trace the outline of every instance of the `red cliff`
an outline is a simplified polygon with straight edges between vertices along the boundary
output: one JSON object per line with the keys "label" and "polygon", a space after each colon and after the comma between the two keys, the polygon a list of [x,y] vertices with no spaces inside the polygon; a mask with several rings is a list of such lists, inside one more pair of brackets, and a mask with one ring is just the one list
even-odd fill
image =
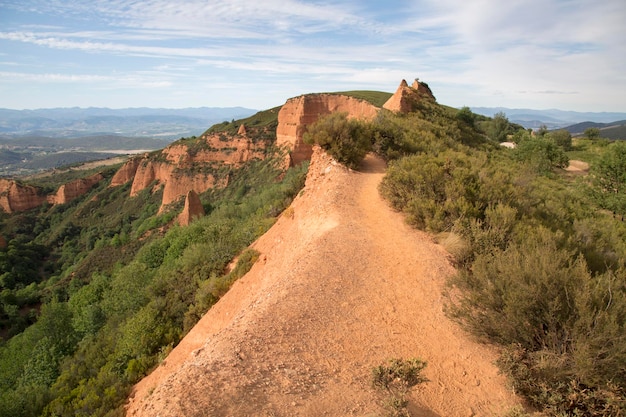
{"label": "red cliff", "polygon": [[304,143],[302,139],[307,126],[315,122],[322,116],[337,112],[347,113],[349,118],[354,118],[370,120],[375,117],[379,109],[370,103],[366,101],[343,95],[335,94],[309,94],[289,99],[278,113],[278,125],[276,134],[277,146],[283,146],[290,150],[290,165],[296,165],[311,158],[312,150],[311,146]]}
{"label": "red cliff", "polygon": [[115,173],[111,180],[110,187],[119,186],[125,184],[130,181],[134,178],[140,162],[142,160],[139,158],[131,158]]}
{"label": "red cliff", "polygon": [[46,200],[46,196],[40,195],[38,189],[32,186],[20,184],[13,180],[0,179],[0,206],[6,213],[10,213],[28,210],[43,204]]}
{"label": "red cliff", "polygon": [[57,194],[47,196],[47,201],[52,204],[65,204],[78,197],[86,193],[95,185],[104,179],[103,175],[99,173],[85,178],[75,180],[60,186],[56,193]]}
{"label": "red cliff", "polygon": [[161,211],[169,204],[178,200],[191,190],[198,194],[215,187],[224,187],[227,183],[227,178],[223,177],[218,178],[215,174],[215,167],[223,164],[237,167],[246,162],[251,160],[264,158],[267,146],[263,141],[256,142],[247,136],[245,127],[242,125],[236,135],[227,136],[223,133],[207,134],[190,143],[179,141],[162,150],[160,158],[156,159],[147,154],[142,158],[134,159],[125,164],[115,176],[112,185],[120,185],[130,180],[134,175],[130,196],[134,196],[151,185],[155,188],[163,185],[163,195],[161,207]]}

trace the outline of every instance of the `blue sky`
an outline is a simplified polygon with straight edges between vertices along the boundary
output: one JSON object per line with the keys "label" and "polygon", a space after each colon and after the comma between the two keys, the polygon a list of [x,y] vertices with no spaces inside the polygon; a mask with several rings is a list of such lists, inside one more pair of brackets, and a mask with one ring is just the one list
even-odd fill
{"label": "blue sky", "polygon": [[306,93],[363,89],[394,92],[402,78],[410,82],[417,77],[429,84],[440,103],[457,107],[474,106],[626,112],[626,0],[443,0],[387,1],[219,0],[0,0],[0,107],[17,109],[56,107],[220,107],[239,106],[264,109],[283,104],[287,98]]}

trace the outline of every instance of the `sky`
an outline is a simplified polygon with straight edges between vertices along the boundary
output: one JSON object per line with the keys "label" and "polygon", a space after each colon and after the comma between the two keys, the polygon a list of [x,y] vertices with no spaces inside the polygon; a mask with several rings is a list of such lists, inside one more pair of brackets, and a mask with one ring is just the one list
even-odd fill
{"label": "sky", "polygon": [[0,0],[0,108],[27,109],[58,107],[153,107],[170,108],[239,106],[262,110],[283,104],[288,98],[307,93],[355,90],[395,91],[402,78],[410,83],[416,78],[428,83],[440,103],[455,107],[496,107],[626,112],[626,0],[348,0],[342,1],[328,0]]}

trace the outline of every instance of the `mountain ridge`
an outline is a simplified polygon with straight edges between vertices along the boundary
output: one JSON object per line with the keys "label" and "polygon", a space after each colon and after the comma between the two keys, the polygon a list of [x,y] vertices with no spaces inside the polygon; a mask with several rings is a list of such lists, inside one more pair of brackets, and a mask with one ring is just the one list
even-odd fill
{"label": "mountain ridge", "polygon": [[338,164],[318,147],[314,152],[304,189],[273,227],[251,246],[260,253],[259,260],[201,320],[155,371],[136,386],[126,410],[129,417],[210,415],[215,416],[249,415],[304,416],[335,415],[377,415],[380,399],[370,384],[371,368],[393,357],[419,356],[430,363],[425,372],[428,382],[412,395],[410,410],[415,415],[448,416],[501,414],[518,402],[494,364],[495,350],[474,341],[444,314],[441,295],[446,276],[453,273],[447,254],[424,233],[410,228],[401,214],[393,211],[378,193],[378,185],[384,174],[385,165],[380,157],[368,156],[359,171],[352,171]]}
{"label": "mountain ridge", "polygon": [[205,107],[174,109],[145,107],[114,109],[103,107],[79,108],[81,107],[65,108],[54,108],[15,110],[11,109],[0,109],[0,134],[13,136],[37,133],[44,136],[67,138],[92,134],[115,134],[134,136],[157,136],[173,139],[183,136],[198,135],[208,126],[227,120],[237,119],[248,116],[257,110],[240,107]]}
{"label": "mountain ridge", "polygon": [[543,109],[543,110],[519,108],[493,107],[471,107],[472,112],[486,116],[492,117],[499,112],[504,112],[510,121],[521,125],[527,128],[538,128],[544,125],[551,129],[563,128],[572,125],[583,122],[612,123],[618,120],[626,119],[626,113],[622,112],[582,112],[553,109]]}

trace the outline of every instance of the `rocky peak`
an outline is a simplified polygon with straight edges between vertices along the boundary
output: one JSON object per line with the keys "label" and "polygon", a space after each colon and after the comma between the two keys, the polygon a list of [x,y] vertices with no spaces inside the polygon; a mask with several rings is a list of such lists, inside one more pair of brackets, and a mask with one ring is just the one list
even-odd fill
{"label": "rocky peak", "polygon": [[194,190],[189,190],[186,196],[184,208],[178,217],[178,222],[181,226],[185,226],[189,225],[192,221],[199,217],[203,217],[205,213],[204,208],[198,195]]}
{"label": "rocky peak", "polygon": [[246,136],[247,134],[246,129],[244,124],[242,123],[239,128],[237,134],[237,135],[242,136]]}
{"label": "rocky peak", "polygon": [[411,86],[403,79],[395,93],[382,107],[386,109],[395,112],[404,113],[408,113],[414,110],[414,105],[420,100],[424,98],[435,100],[434,96],[426,83],[421,82],[421,84],[417,78]]}
{"label": "rocky peak", "polygon": [[416,78],[411,86],[413,90],[414,90],[421,94],[431,98],[434,100],[435,98],[429,86],[424,82],[420,82],[418,78]]}

